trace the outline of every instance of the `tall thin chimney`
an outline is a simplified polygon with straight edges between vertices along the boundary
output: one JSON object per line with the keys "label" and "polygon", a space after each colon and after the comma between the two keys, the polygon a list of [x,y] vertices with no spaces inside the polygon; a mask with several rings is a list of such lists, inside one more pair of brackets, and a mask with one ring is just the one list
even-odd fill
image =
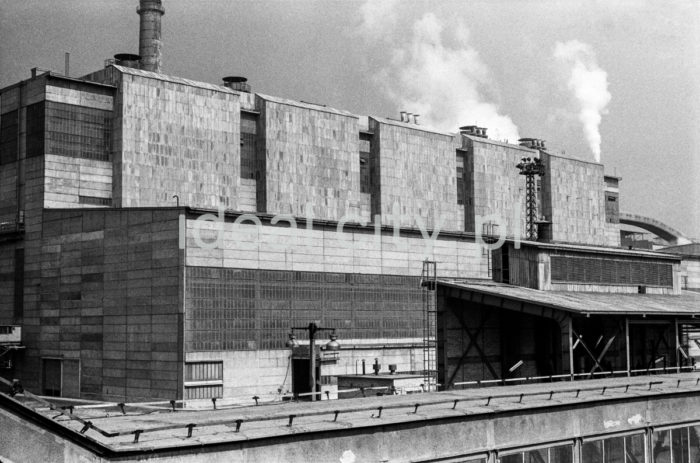
{"label": "tall thin chimney", "polygon": [[140,16],[139,53],[141,57],[141,69],[159,73],[161,72],[161,51],[162,47],[161,32],[161,18],[165,11],[160,0],[140,0],[140,4],[136,11]]}

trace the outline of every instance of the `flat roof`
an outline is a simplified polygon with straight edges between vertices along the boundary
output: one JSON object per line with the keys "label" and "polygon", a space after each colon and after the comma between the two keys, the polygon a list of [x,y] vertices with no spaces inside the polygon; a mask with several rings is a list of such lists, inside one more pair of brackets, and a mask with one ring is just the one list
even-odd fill
{"label": "flat roof", "polygon": [[522,246],[529,246],[544,249],[548,249],[568,251],[574,251],[584,253],[609,254],[656,258],[660,259],[675,260],[681,260],[677,254],[646,250],[634,250],[621,248],[600,246],[583,244],[561,243],[554,243],[534,241],[507,239],[508,243],[518,243]]}
{"label": "flat roof", "polygon": [[[493,417],[505,412],[539,410],[569,405],[618,401],[671,394],[697,394],[698,372],[649,376],[626,377],[491,387],[405,395],[388,395],[354,399],[326,400],[315,402],[279,402],[267,405],[212,409],[178,409],[175,413],[166,406],[161,408],[126,404],[124,415],[115,404],[75,405],[71,413],[58,407],[51,410],[46,403],[21,397],[11,398],[2,394],[2,402],[15,408],[24,406],[25,413],[38,414],[52,426],[60,426],[63,432],[78,439],[88,439],[91,443],[114,452],[134,453],[173,449],[199,449],[208,445],[249,442],[261,439],[317,433],[346,433],[351,429],[383,427],[405,423],[424,423],[434,420],[476,416]],[[140,431],[136,442],[135,431]]]}
{"label": "flat roof", "polygon": [[665,315],[700,316],[700,293],[689,291],[684,291],[679,295],[612,293],[575,292],[559,291],[545,291],[494,282],[480,281],[456,281],[439,279],[438,285],[490,296],[498,297],[520,303],[526,303],[583,315],[607,314],[644,316],[645,315]]}

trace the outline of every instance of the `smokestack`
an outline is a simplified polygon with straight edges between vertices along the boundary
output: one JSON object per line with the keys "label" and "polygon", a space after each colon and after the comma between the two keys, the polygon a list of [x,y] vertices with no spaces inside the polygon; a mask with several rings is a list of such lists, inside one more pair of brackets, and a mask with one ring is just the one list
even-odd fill
{"label": "smokestack", "polygon": [[412,114],[411,112],[407,112],[406,114],[406,118],[405,122],[408,123],[410,123],[411,122]]}
{"label": "smokestack", "polygon": [[414,122],[417,126],[418,124],[418,119],[420,115],[419,114],[415,114],[413,115],[414,119]]}
{"label": "smokestack", "polygon": [[70,54],[69,52],[65,52],[65,56],[64,57],[65,59],[64,74],[67,77],[71,76],[70,75]]}
{"label": "smokestack", "polygon": [[140,16],[139,53],[141,60],[141,69],[159,73],[161,72],[161,51],[162,47],[161,32],[161,18],[165,11],[160,0],[140,0],[140,4],[136,11]]}
{"label": "smokestack", "polygon": [[405,122],[407,113],[405,112],[407,111],[400,111],[401,121],[401,122]]}

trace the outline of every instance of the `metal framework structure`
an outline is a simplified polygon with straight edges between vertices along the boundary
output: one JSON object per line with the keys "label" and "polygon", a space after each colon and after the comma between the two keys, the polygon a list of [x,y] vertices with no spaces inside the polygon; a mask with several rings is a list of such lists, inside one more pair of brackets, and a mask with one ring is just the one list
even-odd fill
{"label": "metal framework structure", "polygon": [[524,175],[526,179],[526,226],[525,237],[529,240],[536,240],[538,235],[537,226],[537,194],[535,184],[535,176],[545,176],[544,166],[539,158],[528,158],[522,158],[520,163],[515,166],[520,170],[520,175]]}
{"label": "metal framework structure", "polygon": [[436,261],[424,260],[421,277],[421,285],[423,292],[424,320],[423,327],[423,364],[424,386],[426,391],[437,390],[437,368],[436,364],[437,348],[437,282]]}

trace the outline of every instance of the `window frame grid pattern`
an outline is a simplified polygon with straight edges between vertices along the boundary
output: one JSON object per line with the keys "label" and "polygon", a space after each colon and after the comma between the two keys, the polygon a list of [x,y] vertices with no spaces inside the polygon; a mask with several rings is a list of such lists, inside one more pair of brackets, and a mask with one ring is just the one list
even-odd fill
{"label": "window frame grid pattern", "polygon": [[[233,269],[206,267],[187,267],[186,286],[185,339],[186,352],[229,350],[284,349],[290,326],[304,326],[313,321],[320,321],[323,326],[336,328],[340,336],[346,339],[386,339],[419,338],[422,334],[423,310],[419,277],[312,272]],[[306,334],[299,332],[298,336],[303,339]]]}
{"label": "window frame grid pattern", "polygon": [[111,161],[112,129],[112,111],[86,107],[50,101],[45,101],[46,130],[45,150],[48,154],[94,160]]}

